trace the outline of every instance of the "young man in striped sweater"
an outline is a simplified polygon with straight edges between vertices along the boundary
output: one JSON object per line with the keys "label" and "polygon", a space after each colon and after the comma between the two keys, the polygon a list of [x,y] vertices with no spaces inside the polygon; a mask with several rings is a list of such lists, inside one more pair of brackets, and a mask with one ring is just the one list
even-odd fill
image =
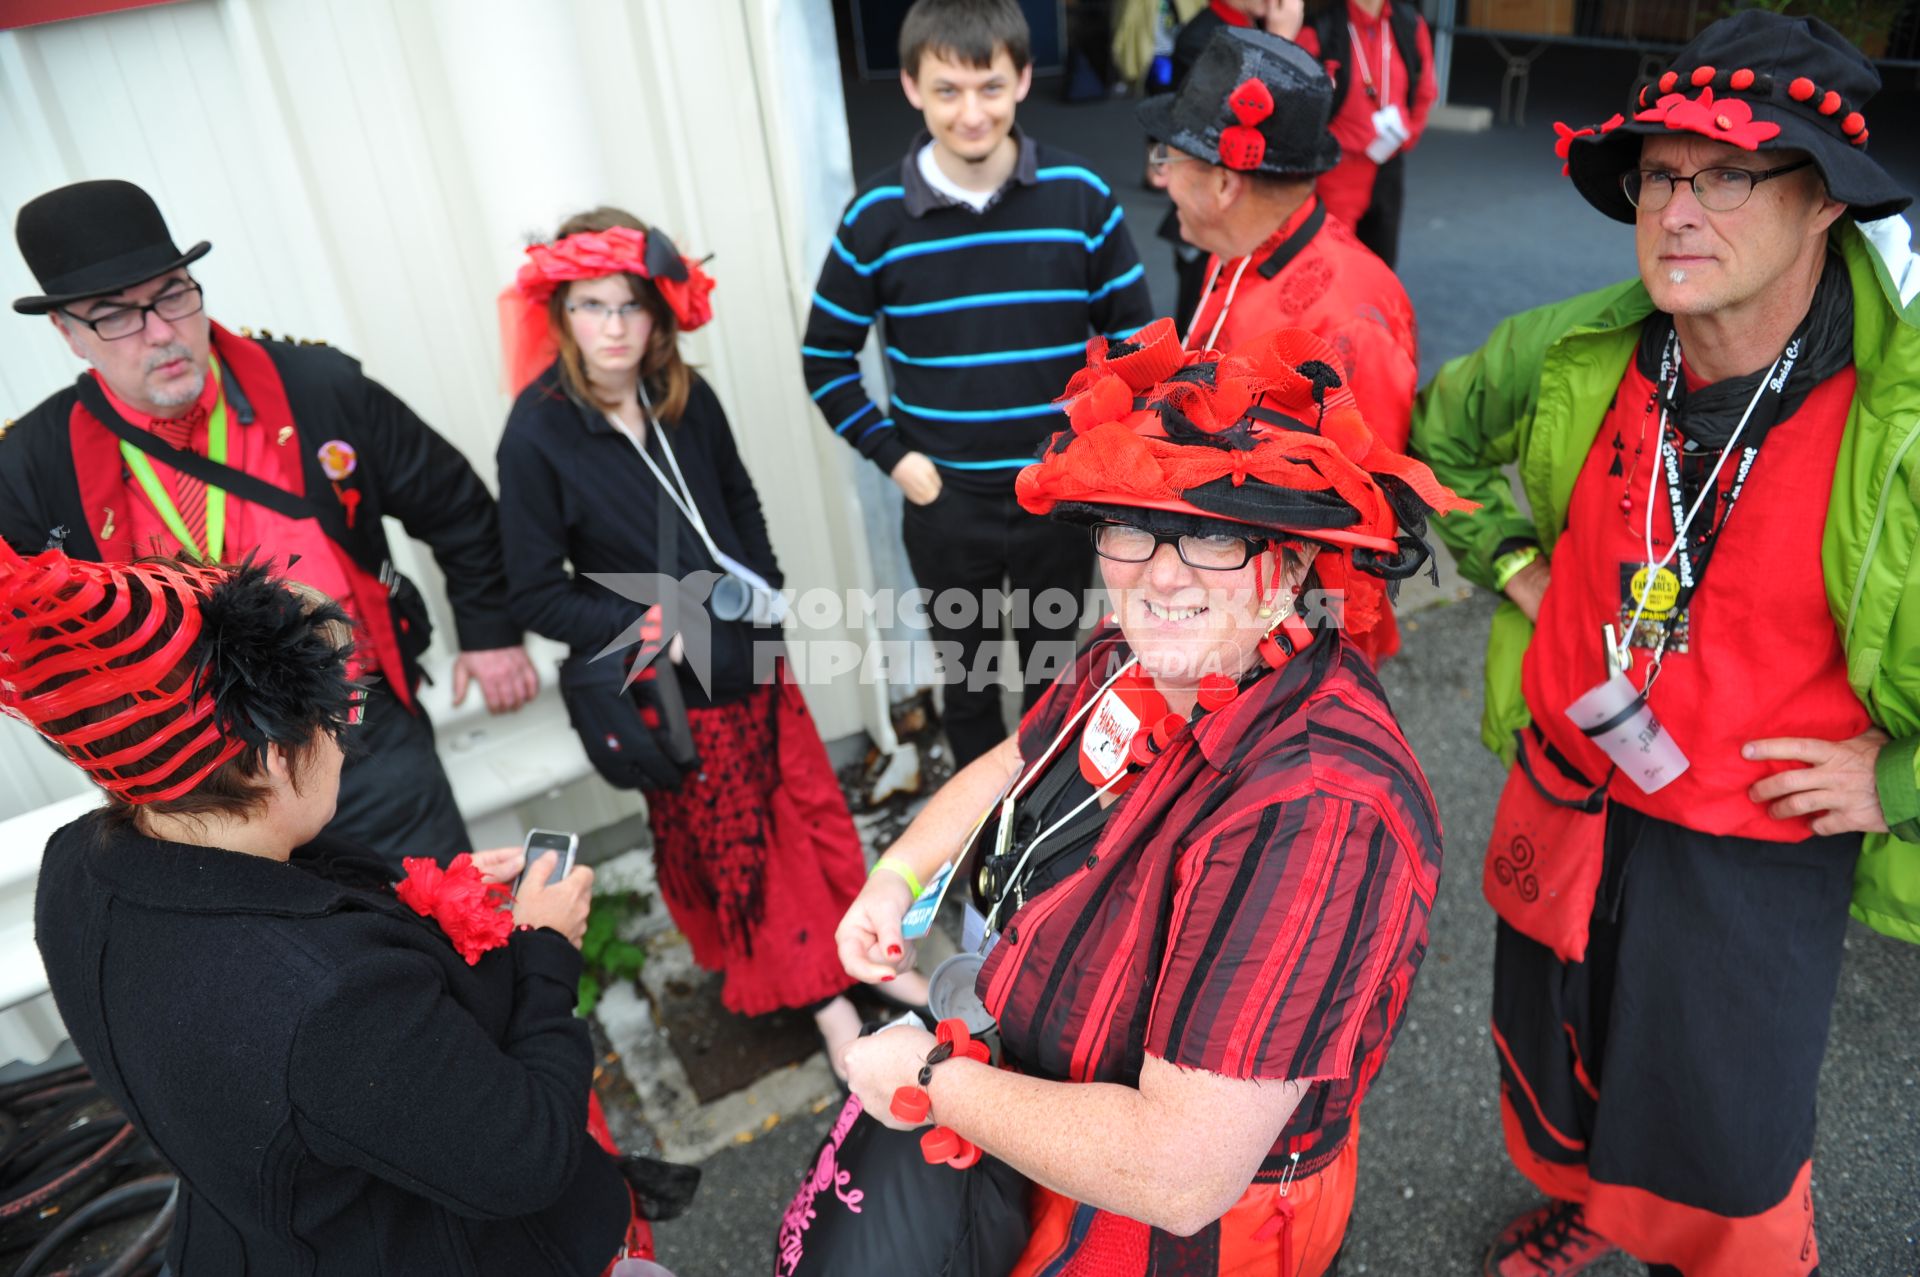
{"label": "young man in striped sweater", "polygon": [[[1141,267],[1110,186],[1076,158],[1034,141],[1014,128],[1015,108],[1031,87],[1028,28],[1015,0],[917,0],[901,31],[902,88],[927,125],[902,161],[865,180],[839,224],[815,292],[803,350],[805,377],[829,427],[892,477],[906,495],[902,537],[918,584],[934,593],[933,622],[946,672],[946,728],[959,768],[1005,739],[999,672],[981,651],[998,644],[1001,615],[986,608],[987,593],[1008,587],[1028,700],[1070,661],[1080,595],[1091,583],[1091,547],[1083,532],[1025,514],[1014,499],[1014,475],[1065,420],[1051,403],[1079,367],[1090,335],[1127,336],[1153,318]],[[892,388],[888,410],[871,402],[861,384],[855,359],[874,323],[881,323]],[[1035,601],[1056,587],[1073,595],[1074,609],[1051,609]]]}

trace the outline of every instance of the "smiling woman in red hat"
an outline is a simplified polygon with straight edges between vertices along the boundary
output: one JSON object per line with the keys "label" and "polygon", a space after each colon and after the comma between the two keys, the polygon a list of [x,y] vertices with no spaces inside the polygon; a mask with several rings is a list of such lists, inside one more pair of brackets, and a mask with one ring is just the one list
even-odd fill
{"label": "smiling woman in red hat", "polygon": [[1066,397],[1071,425],[1017,481],[1024,508],[1086,525],[1117,609],[1010,739],[956,777],[891,849],[838,930],[848,972],[874,981],[905,965],[900,919],[919,887],[963,853],[963,837],[985,810],[999,815],[962,871],[973,884],[986,957],[973,988],[994,1018],[1007,1069],[937,1052],[929,1034],[896,1028],[860,1040],[848,1054],[851,1084],[869,1113],[904,1126],[888,1107],[897,1088],[920,1081],[934,1121],[1031,1178],[1033,1233],[1015,1273],[1325,1272],[1344,1236],[1357,1162],[1357,1108],[1396,1031],[1422,954],[1441,853],[1434,801],[1369,667],[1328,611],[1343,602],[1345,626],[1364,633],[1382,613],[1382,579],[1410,575],[1427,557],[1420,533],[1428,512],[1462,507],[1422,466],[1380,446],[1355,408],[1329,345],[1300,330],[1282,330],[1225,356],[1185,354],[1165,319],[1121,344],[1097,339]]}
{"label": "smiling woman in red hat", "polygon": [[358,1277],[369,1272],[592,1275],[629,1252],[652,1253],[623,1176],[640,1170],[589,1135],[594,1048],[574,1011],[592,874],[581,867],[553,884],[537,869],[510,902],[501,885],[521,870],[519,850],[456,856],[448,866],[413,857],[400,884],[352,844],[326,834],[365,690],[351,679],[347,614],[316,591],[253,566],[232,568],[165,559],[97,565],[51,550],[25,560],[0,543],[0,710],[31,725],[107,791],[108,804],[55,832],[41,862],[35,905],[35,937],[63,1024],[95,1078],[182,1179],[167,1260],[173,1273],[293,1272]]}

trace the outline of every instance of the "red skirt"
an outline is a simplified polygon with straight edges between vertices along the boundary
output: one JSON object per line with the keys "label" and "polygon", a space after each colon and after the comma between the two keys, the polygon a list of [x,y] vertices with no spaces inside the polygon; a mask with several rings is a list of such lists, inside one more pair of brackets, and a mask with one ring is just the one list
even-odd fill
{"label": "red skirt", "polygon": [[675,923],[687,938],[699,966],[724,972],[723,1004],[736,1014],[753,1015],[816,1004],[841,993],[852,984],[837,956],[833,932],[864,882],[866,866],[858,836],[813,719],[784,661],[780,681],[737,702],[689,711],[691,731],[702,764],[674,790],[647,790],[658,882]]}

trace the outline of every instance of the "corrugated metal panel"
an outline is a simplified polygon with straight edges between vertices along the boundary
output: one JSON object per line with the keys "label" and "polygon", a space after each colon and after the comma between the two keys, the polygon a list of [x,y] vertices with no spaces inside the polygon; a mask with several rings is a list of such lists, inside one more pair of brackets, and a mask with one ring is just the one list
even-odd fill
{"label": "corrugated metal panel", "polygon": [[[181,245],[209,238],[215,251],[195,267],[218,321],[327,341],[352,353],[465,452],[488,480],[508,401],[498,385],[494,295],[511,278],[527,235],[546,236],[567,213],[602,203],[620,204],[667,228],[688,251],[715,255],[717,322],[687,341],[688,352],[720,393],[764,501],[783,565],[796,588],[905,588],[892,550],[876,581],[850,453],[820,427],[801,380],[798,349],[808,295],[830,227],[851,187],[829,0],[552,0],[186,0],[173,4],[0,33],[0,211],[8,220],[31,196],[81,178],[127,177],[154,193]],[[17,416],[81,370],[44,321],[0,314],[13,337],[0,344],[0,417]],[[88,786],[15,724],[0,721],[0,819],[32,812]],[[885,729],[886,692],[845,681],[807,689],[824,734]],[[6,298],[39,291],[10,243],[0,247],[0,293]],[[403,547],[397,557],[446,615],[427,556]],[[0,884],[30,893],[31,876]]]}

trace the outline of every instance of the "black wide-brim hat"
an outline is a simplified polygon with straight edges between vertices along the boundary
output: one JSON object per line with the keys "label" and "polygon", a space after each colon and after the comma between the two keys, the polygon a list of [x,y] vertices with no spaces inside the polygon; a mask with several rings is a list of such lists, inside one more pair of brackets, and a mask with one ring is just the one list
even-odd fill
{"label": "black wide-brim hat", "polygon": [[13,309],[22,314],[41,315],[67,303],[118,292],[200,259],[212,246],[203,240],[184,252],[178,249],[155,202],[140,186],[122,180],[95,180],[67,185],[37,197],[22,207],[16,219],[16,239],[22,255],[44,293],[15,299]]}
{"label": "black wide-brim hat", "polygon": [[[1312,177],[1330,170],[1340,161],[1340,146],[1328,130],[1334,87],[1318,62],[1293,42],[1252,28],[1223,28],[1212,36],[1178,93],[1148,98],[1137,109],[1137,116],[1149,137],[1214,165],[1281,177]],[[1250,82],[1265,89],[1246,93]]]}
{"label": "black wide-brim hat", "polygon": [[1882,84],[1873,63],[1831,27],[1816,19],[1787,17],[1761,10],[1746,10],[1712,24],[1679,52],[1665,72],[1638,85],[1625,112],[1592,129],[1572,132],[1562,124],[1559,148],[1576,188],[1592,205],[1615,220],[1632,223],[1636,213],[1621,187],[1621,175],[1638,164],[1643,138],[1685,131],[1761,153],[1796,149],[1811,155],[1831,198],[1848,205],[1848,215],[1859,221],[1876,220],[1905,210],[1912,199],[1867,152],[1869,130],[1864,108]]}

